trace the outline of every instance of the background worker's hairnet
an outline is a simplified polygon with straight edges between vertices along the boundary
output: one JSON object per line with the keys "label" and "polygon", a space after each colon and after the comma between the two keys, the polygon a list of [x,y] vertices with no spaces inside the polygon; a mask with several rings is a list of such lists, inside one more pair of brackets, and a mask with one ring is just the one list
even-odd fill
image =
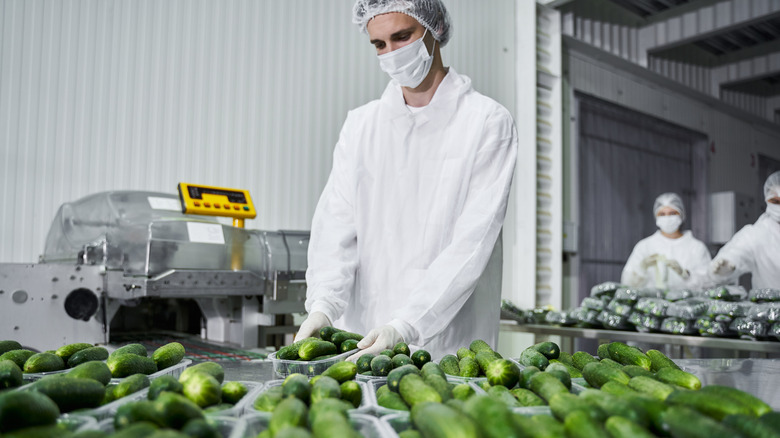
{"label": "background worker's hairnet", "polygon": [[657,215],[659,209],[663,207],[670,207],[678,211],[683,221],[685,220],[685,211],[682,200],[677,194],[669,192],[659,195],[656,199],[654,204],[653,211],[654,216]]}
{"label": "background worker's hairnet", "polygon": [[439,0],[357,0],[353,9],[353,22],[359,26],[361,32],[367,33],[367,25],[370,20],[378,15],[393,12],[401,12],[414,18],[431,33],[441,46],[445,46],[451,37],[451,21],[448,13],[443,3]]}
{"label": "background worker's hairnet", "polygon": [[774,197],[780,197],[780,171],[776,171],[769,176],[766,181],[764,187],[764,197],[766,201]]}

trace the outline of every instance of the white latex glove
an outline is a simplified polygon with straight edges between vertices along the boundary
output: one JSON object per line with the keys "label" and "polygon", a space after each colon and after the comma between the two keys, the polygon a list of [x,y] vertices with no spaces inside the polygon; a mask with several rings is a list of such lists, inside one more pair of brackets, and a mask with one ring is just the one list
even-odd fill
{"label": "white latex glove", "polygon": [[302,323],[294,339],[296,341],[312,336],[322,328],[331,325],[331,322],[325,314],[320,312],[313,312]]}
{"label": "white latex glove", "polygon": [[387,349],[392,349],[398,342],[403,342],[403,338],[393,326],[386,325],[372,330],[356,345],[360,350],[356,353],[346,359],[346,360],[355,362],[361,356],[365,354],[372,354],[377,355],[381,352]]}
{"label": "white latex glove", "polygon": [[675,260],[668,259],[666,262],[666,266],[670,269],[678,274],[681,278],[685,279],[689,278],[690,274],[688,270],[684,270],[679,263]]}
{"label": "white latex glove", "polygon": [[641,268],[645,270],[649,268],[650,266],[655,265],[658,260],[660,256],[657,254],[653,254],[653,255],[646,257],[641,263]]}
{"label": "white latex glove", "polygon": [[725,259],[721,258],[717,258],[710,263],[710,272],[715,275],[720,276],[726,276],[731,274],[736,270],[735,266]]}

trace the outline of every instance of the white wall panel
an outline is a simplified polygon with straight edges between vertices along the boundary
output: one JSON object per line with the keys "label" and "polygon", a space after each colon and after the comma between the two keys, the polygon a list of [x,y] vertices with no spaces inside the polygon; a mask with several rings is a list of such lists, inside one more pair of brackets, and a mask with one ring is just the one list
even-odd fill
{"label": "white wall panel", "polygon": [[[174,193],[179,181],[247,188],[252,194],[260,216],[246,226],[261,229],[309,229],[312,212],[330,170],[332,149],[347,111],[380,95],[388,79],[378,68],[372,47],[351,22],[352,0],[289,0],[281,2],[255,0],[0,0],[0,197],[5,205],[0,214],[0,262],[35,262],[58,205],[92,193],[109,190],[150,190]],[[474,87],[514,110],[514,4],[511,0],[495,1],[487,9],[480,1],[448,0],[454,24],[453,40],[443,51],[444,61],[474,79]]]}

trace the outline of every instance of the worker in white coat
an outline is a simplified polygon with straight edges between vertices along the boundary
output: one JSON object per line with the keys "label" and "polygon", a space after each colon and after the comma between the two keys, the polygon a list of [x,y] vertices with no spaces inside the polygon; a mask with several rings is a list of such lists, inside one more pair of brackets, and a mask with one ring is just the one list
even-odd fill
{"label": "worker in white coat", "polygon": [[734,280],[744,273],[752,272],[752,287],[757,289],[764,288],[780,289],[780,170],[770,175],[764,184],[764,197],[766,204],[766,210],[754,224],[745,226],[727,242],[710,264],[710,273],[714,281],[721,283]]}
{"label": "worker in white coat", "polygon": [[310,314],[297,332],[296,340],[306,337],[327,325],[366,335],[350,361],[365,353],[377,354],[403,340],[413,348],[424,348],[435,358],[453,352],[475,339],[483,339],[496,349],[500,304],[502,249],[500,239],[517,153],[517,133],[510,113],[497,102],[473,90],[470,79],[443,65],[440,50],[450,39],[450,18],[443,4],[437,0],[357,0],[352,20],[367,34],[377,53],[379,65],[392,79],[380,98],[349,112],[334,151],[332,171],[314,213],[308,255],[306,311]]}
{"label": "worker in white coat", "polygon": [[626,263],[621,276],[621,283],[633,287],[651,287],[665,289],[699,288],[703,286],[707,277],[707,268],[712,256],[706,246],[692,235],[691,230],[681,231],[681,226],[685,219],[685,211],[681,197],[674,193],[664,193],[657,197],[654,204],[653,211],[658,229],[654,234],[639,241],[635,246]]}

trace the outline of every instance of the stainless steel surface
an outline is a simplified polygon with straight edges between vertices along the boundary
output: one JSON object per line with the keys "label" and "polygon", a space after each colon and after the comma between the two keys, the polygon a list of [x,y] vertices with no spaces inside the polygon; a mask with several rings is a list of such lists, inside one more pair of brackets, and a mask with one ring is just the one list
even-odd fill
{"label": "stainless steel surface", "polygon": [[776,359],[680,359],[675,361],[682,369],[698,376],[703,385],[722,385],[736,388],[750,393],[758,397],[767,403],[775,410],[780,410],[780,394],[777,390],[780,379],[780,360]]}
{"label": "stainless steel surface", "polygon": [[759,341],[691,336],[687,336],[659,333],[645,333],[626,331],[564,327],[530,324],[519,324],[514,321],[502,321],[500,327],[502,331],[522,332],[543,335],[555,335],[565,337],[593,339],[616,340],[627,342],[637,342],[655,344],[668,344],[707,348],[768,353],[780,353],[780,342]]}

